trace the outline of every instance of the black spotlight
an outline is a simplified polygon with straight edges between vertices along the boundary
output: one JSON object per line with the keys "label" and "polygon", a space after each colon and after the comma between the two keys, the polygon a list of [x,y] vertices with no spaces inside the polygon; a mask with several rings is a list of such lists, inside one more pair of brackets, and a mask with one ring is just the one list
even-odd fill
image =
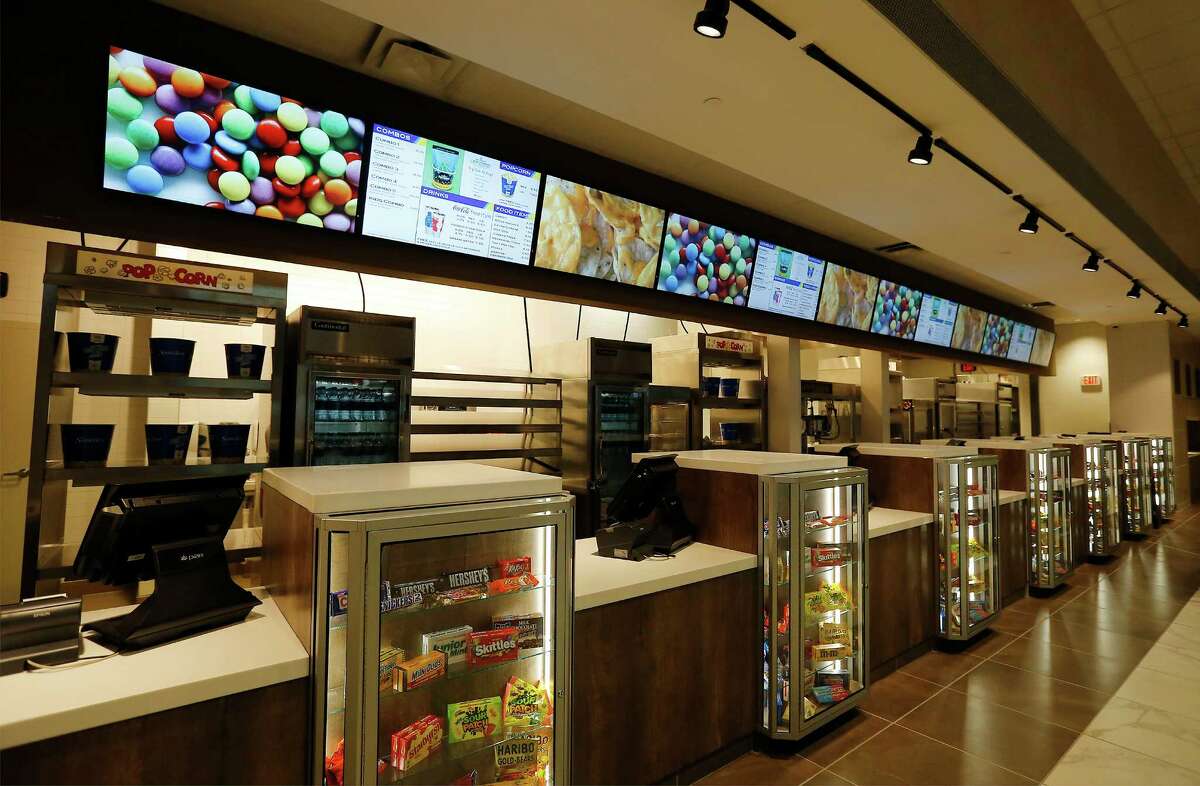
{"label": "black spotlight", "polygon": [[730,5],[729,0],[705,0],[704,8],[698,12],[695,18],[693,27],[695,32],[705,37],[712,38],[721,38],[725,35],[728,21],[727,17]]}
{"label": "black spotlight", "polygon": [[1187,315],[1182,315],[1178,322],[1178,327],[1183,328],[1189,328],[1189,323]]}
{"label": "black spotlight", "polygon": [[1126,294],[1126,297],[1133,300],[1139,299],[1141,292],[1141,286],[1138,281],[1134,280],[1130,288]]}
{"label": "black spotlight", "polygon": [[1034,211],[1030,209],[1025,220],[1019,226],[1019,231],[1028,234],[1036,234],[1038,231],[1038,223],[1039,215]]}
{"label": "black spotlight", "polygon": [[1160,299],[1158,306],[1155,308],[1154,313],[1159,316],[1166,316],[1168,308],[1166,302]]}
{"label": "black spotlight", "polygon": [[918,139],[913,149],[909,153],[907,159],[909,163],[916,165],[930,165],[933,155],[933,140],[931,135],[927,134],[921,134]]}
{"label": "black spotlight", "polygon": [[1085,272],[1099,272],[1100,255],[1098,253],[1092,252],[1081,269]]}

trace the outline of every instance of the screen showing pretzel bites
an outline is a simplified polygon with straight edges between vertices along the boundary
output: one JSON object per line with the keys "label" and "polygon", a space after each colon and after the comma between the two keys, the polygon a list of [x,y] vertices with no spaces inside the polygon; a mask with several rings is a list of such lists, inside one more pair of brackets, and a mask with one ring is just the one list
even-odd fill
{"label": "screen showing pretzel bites", "polygon": [[810,320],[815,318],[825,265],[823,260],[762,240],[759,244],[748,303],[753,308]]}
{"label": "screen showing pretzel bites", "polygon": [[629,199],[553,176],[547,176],[543,195],[534,266],[584,275],[594,278],[648,287],[653,287],[663,231],[664,211]]}
{"label": "screen showing pretzel bites", "polygon": [[865,331],[869,329],[874,309],[879,278],[832,263],[827,263],[817,315],[818,321]]}
{"label": "screen showing pretzel bites", "polygon": [[533,170],[376,123],[372,128],[369,164],[364,192],[362,234],[527,265],[531,255],[540,174]]}
{"label": "screen showing pretzel bites", "polygon": [[956,302],[926,293],[921,304],[915,336],[916,341],[945,347],[950,345],[959,306]]}
{"label": "screen showing pretzel bites", "polygon": [[1007,358],[1013,330],[1013,320],[994,314],[988,314],[982,347],[980,351],[984,354],[1003,358]]}
{"label": "screen showing pretzel bites", "polygon": [[880,279],[871,327],[871,332],[910,340],[914,338],[923,297],[923,293],[905,285]]}
{"label": "screen showing pretzel bites", "polygon": [[1008,349],[1007,359],[1022,362],[1029,362],[1034,343],[1036,339],[1037,329],[1029,325],[1014,321],[1012,325],[1012,334]]}
{"label": "screen showing pretzel bites", "polygon": [[109,54],[103,184],[105,188],[345,232],[353,230],[359,206],[358,191],[362,162],[364,123],[331,108],[310,106],[269,91],[112,46]]}
{"label": "screen showing pretzel bites", "polygon": [[952,335],[951,346],[956,349],[978,353],[982,344],[988,316],[986,312],[966,306],[960,306]]}
{"label": "screen showing pretzel bites", "polygon": [[1055,341],[1055,333],[1042,329],[1038,329],[1037,334],[1031,354],[1030,362],[1040,366],[1048,366],[1051,360],[1052,352]]}
{"label": "screen showing pretzel bites", "polygon": [[745,305],[754,271],[757,243],[753,237],[673,212],[668,219],[658,271],[657,289],[737,305]]}

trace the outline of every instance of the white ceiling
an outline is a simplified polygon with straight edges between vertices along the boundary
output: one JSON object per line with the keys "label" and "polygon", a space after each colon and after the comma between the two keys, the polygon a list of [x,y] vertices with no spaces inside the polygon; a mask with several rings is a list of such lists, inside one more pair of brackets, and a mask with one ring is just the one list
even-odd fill
{"label": "white ceiling", "polygon": [[1090,31],[1142,112],[1148,124],[1189,187],[1200,201],[1200,0],[1072,0]]}
{"label": "white ceiling", "polygon": [[[1127,284],[1114,273],[1082,274],[1083,250],[1045,225],[1036,237],[1015,232],[1025,211],[941,152],[929,168],[912,167],[904,160],[915,133],[803,54],[802,45],[813,40],[972,157],[1183,310],[1200,316],[1200,304],[1020,141],[863,0],[771,0],[764,5],[800,32],[788,43],[735,8],[725,40],[709,41],[691,33],[691,20],[701,0],[606,0],[602,3],[525,0],[519,8],[499,0],[444,0],[431,4],[368,0],[268,0],[234,9],[197,0],[167,0],[171,5],[566,141],[723,196],[867,249],[904,239],[925,250],[900,254],[899,260],[1017,304],[1047,299],[1061,305],[1048,313],[1059,321],[1134,322],[1151,318],[1152,302],[1125,299]],[[447,81],[383,59],[381,45],[397,35],[429,43],[460,61]]]}

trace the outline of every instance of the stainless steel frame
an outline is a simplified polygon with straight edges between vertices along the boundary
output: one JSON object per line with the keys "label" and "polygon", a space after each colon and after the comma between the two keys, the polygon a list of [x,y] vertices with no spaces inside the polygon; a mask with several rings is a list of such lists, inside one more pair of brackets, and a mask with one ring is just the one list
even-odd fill
{"label": "stainless steel frame", "polygon": [[[759,504],[763,522],[762,536],[759,540],[759,607],[766,612],[763,653],[768,663],[758,690],[759,732],[771,738],[794,740],[802,738],[857,706],[866,697],[869,684],[869,624],[867,470],[845,468],[760,477]],[[851,657],[860,659],[861,687],[839,703],[806,720],[803,708],[805,671],[808,659],[801,636],[806,628],[807,617],[802,600],[805,580],[808,576],[804,496],[810,492],[856,486],[857,521],[848,525],[856,528],[854,541],[858,546],[853,565],[858,567],[853,588],[857,623],[852,639],[857,639],[857,654]],[[782,729],[777,721],[775,691],[779,681],[779,655],[777,651],[778,599],[776,592],[781,585],[776,576],[781,554],[788,553],[787,603],[795,619],[789,623],[789,715],[787,729]],[[777,522],[782,519],[790,522],[787,550],[779,543]],[[777,504],[777,492],[782,485],[789,487],[788,511],[781,511]]]}
{"label": "stainless steel frame", "polygon": [[[411,373],[388,373],[373,369],[351,366],[330,366],[312,364],[300,371],[301,380],[307,378],[306,406],[300,407],[297,399],[297,426],[303,426],[304,441],[296,444],[296,450],[303,450],[303,465],[313,465],[317,423],[316,412],[316,387],[318,378],[357,379],[367,381],[381,380],[397,382],[398,406],[398,418],[393,424],[397,440],[397,462],[409,461],[411,441]],[[386,433],[379,429],[372,429],[372,433]],[[368,433],[360,428],[353,433]],[[346,423],[346,427],[352,427],[352,423]]]}
{"label": "stainless steel frame", "polygon": [[[998,459],[993,454],[933,459],[935,495],[934,505],[938,563],[934,565],[936,586],[940,595],[936,600],[939,636],[950,640],[968,640],[992,624],[1000,612],[999,536],[996,518],[999,505],[997,483]],[[985,588],[992,606],[989,615],[974,623],[970,616],[970,592],[958,592],[958,629],[951,624],[951,607],[955,577],[960,588],[969,585],[969,537],[955,536],[951,527],[956,502],[960,510],[969,514],[971,508],[963,505],[972,498],[967,494],[972,475],[979,478],[982,494],[973,499],[987,499],[987,507],[973,509],[986,514],[986,523],[981,515],[978,525],[967,524],[966,528],[959,526],[959,533],[968,532],[970,527],[986,524],[991,531],[986,543],[976,540],[987,550],[989,585]],[[951,552],[957,549],[957,572],[951,568]],[[952,482],[957,475],[958,483]]]}
{"label": "stainless steel frame", "polygon": [[379,710],[376,678],[380,637],[381,551],[384,546],[418,540],[538,528],[552,527],[555,553],[554,602],[554,783],[567,784],[570,778],[571,654],[574,589],[573,562],[574,553],[573,502],[568,493],[543,497],[478,504],[320,516],[316,516],[317,560],[316,566],[313,668],[314,711],[313,783],[322,784],[328,696],[327,669],[331,620],[325,600],[329,594],[330,545],[334,536],[348,537],[349,594],[350,605],[346,615],[345,783],[379,783],[376,767]]}
{"label": "stainless steel frame", "polygon": [[1153,527],[1153,506],[1150,458],[1150,440],[1146,438],[1123,438],[1117,437],[1114,441],[1120,444],[1122,460],[1121,465],[1121,506],[1122,536],[1143,536]]}
{"label": "stainless steel frame", "polygon": [[1089,507],[1089,522],[1088,555],[1092,557],[1108,557],[1117,551],[1120,542],[1121,514],[1119,469],[1121,462],[1119,449],[1116,443],[1104,442],[1084,446],[1086,462],[1084,470],[1087,483],[1087,495]]}
{"label": "stainless steel frame", "polygon": [[[1029,557],[1030,567],[1029,586],[1039,589],[1052,589],[1063,583],[1075,570],[1073,562],[1074,541],[1071,523],[1071,488],[1070,449],[1057,447],[1027,448],[1028,473]],[[1062,572],[1057,569],[1061,560]]]}
{"label": "stainless steel frame", "polygon": [[941,439],[953,437],[956,433],[956,409],[955,402],[956,384],[953,379],[904,379],[902,389],[914,395],[905,395],[903,401],[909,402],[909,407],[904,413],[904,442],[919,444],[926,439]]}
{"label": "stainless steel frame", "polygon": [[1176,510],[1174,447],[1172,437],[1153,436],[1149,438],[1151,456],[1154,512],[1156,524],[1172,518]]}

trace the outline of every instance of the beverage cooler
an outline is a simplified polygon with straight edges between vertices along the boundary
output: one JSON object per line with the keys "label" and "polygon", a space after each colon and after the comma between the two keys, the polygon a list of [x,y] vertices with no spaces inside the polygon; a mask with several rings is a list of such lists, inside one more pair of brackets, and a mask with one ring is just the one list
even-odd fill
{"label": "beverage cooler", "polygon": [[771,738],[798,740],[855,706],[865,694],[868,664],[867,609],[867,471],[846,468],[760,477],[762,534],[760,549],[763,622],[763,672],[760,731]]}
{"label": "beverage cooler", "polygon": [[998,417],[998,386],[994,383],[964,383],[960,382],[955,385],[955,415],[954,436],[969,439],[984,439],[997,436],[999,432],[997,421]]}
{"label": "beverage cooler", "polygon": [[286,448],[293,466],[368,464],[407,461],[410,449],[410,392],[415,349],[415,321],[409,318],[303,306],[288,315],[288,341],[297,363],[288,370],[287,389],[292,392],[284,418]]}
{"label": "beverage cooler", "polygon": [[939,636],[951,640],[968,640],[992,624],[1000,607],[1000,569],[999,565],[997,456],[977,455],[934,459],[933,466],[936,504],[935,512],[937,562],[937,618]]}
{"label": "beverage cooler", "polygon": [[950,437],[955,434],[955,418],[956,410],[955,399],[956,385],[953,379],[921,378],[903,378],[902,383],[902,396],[901,409],[905,442],[917,444],[927,440]]}
{"label": "beverage cooler", "polygon": [[1143,536],[1149,532],[1153,525],[1153,499],[1150,439],[1116,436],[1111,440],[1121,448],[1121,526],[1123,535]]}
{"label": "beverage cooler", "polygon": [[1052,589],[1060,585],[1074,570],[1074,550],[1071,511],[1071,488],[1070,449],[1057,447],[1032,447],[1025,450],[1028,469],[1030,587],[1038,589]]}

